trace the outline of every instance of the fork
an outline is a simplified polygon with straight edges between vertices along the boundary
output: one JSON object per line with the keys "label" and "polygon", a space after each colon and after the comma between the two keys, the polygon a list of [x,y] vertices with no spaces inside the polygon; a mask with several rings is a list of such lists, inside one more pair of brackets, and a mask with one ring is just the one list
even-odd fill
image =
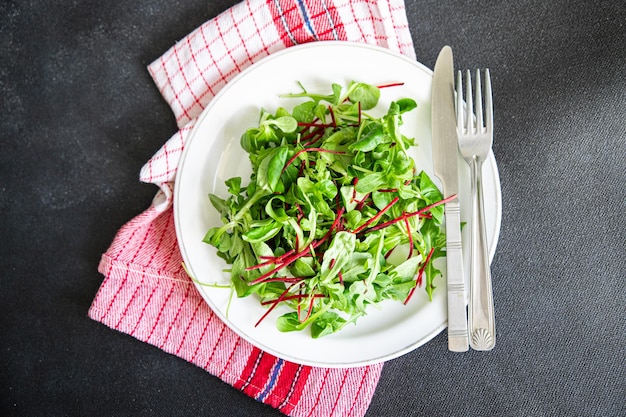
{"label": "fork", "polygon": [[[466,71],[465,106],[463,102],[463,87],[461,70],[457,75],[456,98],[457,126],[460,152],[471,169],[471,194],[470,249],[471,254],[470,275],[470,296],[468,312],[468,329],[470,346],[475,350],[492,350],[495,344],[495,319],[490,268],[485,227],[482,181],[482,166],[490,151],[493,140],[493,110],[491,84],[489,69],[485,69],[485,95],[482,94],[480,70],[476,70],[475,83],[475,97],[472,101],[472,79],[470,70]],[[483,99],[485,111],[483,115]]]}

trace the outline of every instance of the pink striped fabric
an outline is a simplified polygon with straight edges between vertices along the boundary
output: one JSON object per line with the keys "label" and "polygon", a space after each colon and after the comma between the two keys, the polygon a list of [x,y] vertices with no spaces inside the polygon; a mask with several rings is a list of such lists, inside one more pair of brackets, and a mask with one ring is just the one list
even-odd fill
{"label": "pink striped fabric", "polygon": [[321,40],[349,40],[382,46],[415,58],[403,1],[347,0],[247,0],[236,5],[201,26],[176,44],[148,68],[159,90],[172,109],[180,130],[145,164],[140,173],[141,181],[157,184],[160,189],[149,208],[123,226],[102,258],[98,269],[105,277],[89,311],[91,318],[195,364],[253,398],[295,417],[363,416],[368,408],[382,370],[382,364],[344,369],[310,367],[289,362],[261,351],[236,335],[207,306],[182,268],[182,259],[177,244],[173,220],[172,197],[177,166],[186,138],[193,127],[196,118],[219,90],[233,77],[245,68],[271,53],[296,44]]}

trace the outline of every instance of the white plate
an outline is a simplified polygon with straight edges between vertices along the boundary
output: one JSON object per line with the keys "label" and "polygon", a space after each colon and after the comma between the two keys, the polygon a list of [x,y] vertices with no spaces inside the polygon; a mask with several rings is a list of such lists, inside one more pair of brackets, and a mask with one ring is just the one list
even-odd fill
{"label": "white plate", "polygon": [[[279,106],[290,108],[298,102],[294,99],[279,98],[279,94],[301,91],[296,82],[300,82],[310,91],[329,92],[332,81],[344,85],[353,80],[378,85],[403,81],[403,86],[383,89],[378,109],[382,115],[391,101],[405,96],[417,100],[418,108],[404,115],[403,134],[416,138],[418,145],[413,154],[419,168],[423,169],[437,182],[432,172],[430,106],[432,71],[419,63],[382,48],[359,44],[333,41],[312,43],[294,47],[273,54],[248,68],[227,84],[216,96],[200,116],[187,142],[177,173],[174,204],[177,235],[183,258],[191,274],[200,282],[229,284],[229,275],[223,272],[226,263],[217,256],[214,248],[201,241],[210,227],[221,225],[220,217],[209,202],[208,193],[227,196],[224,180],[239,175],[246,185],[251,171],[247,155],[239,146],[240,137],[247,127],[257,126],[260,108],[273,111]],[[424,289],[416,292],[408,305],[391,301],[383,303],[380,309],[370,306],[368,315],[337,333],[315,340],[306,332],[280,333],[275,326],[275,319],[282,313],[278,308],[257,327],[253,326],[266,310],[255,296],[240,299],[234,296],[227,312],[230,290],[198,285],[198,290],[215,313],[234,331],[260,349],[292,362],[325,367],[350,367],[382,362],[402,355],[429,341],[447,326],[445,277],[438,277],[433,301],[429,302]],[[492,153],[484,165],[484,191],[488,239],[493,257],[500,227],[501,211],[500,183],[495,159]],[[468,221],[469,200],[469,170],[459,156],[461,181],[460,193],[462,221]],[[468,271],[468,250],[465,244],[464,255]],[[443,261],[440,269],[445,273],[445,266]],[[468,241],[467,230],[462,238]]]}

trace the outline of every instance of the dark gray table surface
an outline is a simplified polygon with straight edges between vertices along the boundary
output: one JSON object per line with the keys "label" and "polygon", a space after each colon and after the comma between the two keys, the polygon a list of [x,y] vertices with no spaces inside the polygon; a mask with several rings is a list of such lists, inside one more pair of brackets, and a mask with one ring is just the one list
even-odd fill
{"label": "dark gray table surface", "polygon": [[[490,67],[493,77],[496,118],[494,151],[499,167],[504,203],[499,245],[492,266],[498,342],[493,352],[448,353],[445,332],[422,347],[385,365],[367,416],[626,416],[626,214],[626,5],[622,1],[534,0],[503,2],[408,0],[407,11],[418,60],[432,69],[438,50],[446,44],[453,46],[457,68]],[[157,188],[138,182],[138,170],[176,129],[174,118],[150,78],[145,66],[192,30],[237,1],[1,1],[0,10],[0,416],[120,416],[124,415],[279,416],[280,412],[254,401],[197,367],[88,319],[87,311],[102,279],[96,265],[120,226],[148,207]]]}

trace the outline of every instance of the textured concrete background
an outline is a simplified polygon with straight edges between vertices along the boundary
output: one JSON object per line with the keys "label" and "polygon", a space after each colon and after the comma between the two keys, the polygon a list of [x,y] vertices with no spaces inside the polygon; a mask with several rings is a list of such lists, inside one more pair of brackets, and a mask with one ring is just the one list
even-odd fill
{"label": "textured concrete background", "polygon": [[[489,2],[443,0],[407,1],[407,11],[418,60],[432,69],[438,50],[447,43],[454,48],[456,68],[490,67],[493,76],[496,126],[494,152],[499,165],[503,198],[502,229],[493,267],[498,343],[491,353],[448,354],[445,332],[418,350],[386,364],[367,416],[626,416],[626,293],[624,289],[626,262],[626,7],[622,1],[545,1]],[[254,401],[193,365],[88,319],[86,313],[102,279],[96,265],[120,226],[147,208],[157,188],[137,182],[139,169],[176,129],[173,116],[149,77],[146,66],[178,40],[237,1],[1,1],[0,7],[0,414],[4,416],[110,416],[127,415],[280,416],[279,412]]]}

